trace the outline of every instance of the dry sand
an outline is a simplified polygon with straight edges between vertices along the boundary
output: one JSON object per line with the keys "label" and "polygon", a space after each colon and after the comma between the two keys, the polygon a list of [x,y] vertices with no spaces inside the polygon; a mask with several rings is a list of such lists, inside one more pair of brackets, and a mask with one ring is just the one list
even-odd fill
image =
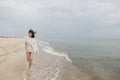
{"label": "dry sand", "polygon": [[24,44],[23,38],[0,38],[0,80],[22,80],[22,75],[23,75],[25,60],[25,56],[21,55],[23,54],[23,50]]}

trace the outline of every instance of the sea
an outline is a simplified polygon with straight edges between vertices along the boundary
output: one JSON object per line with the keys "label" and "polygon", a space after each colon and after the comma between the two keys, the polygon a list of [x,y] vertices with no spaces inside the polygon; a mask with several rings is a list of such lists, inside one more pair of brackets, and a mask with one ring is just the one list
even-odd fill
{"label": "sea", "polygon": [[[46,40],[54,50],[56,52],[59,54],[63,53],[67,55],[74,65],[78,67],[78,69],[82,70],[82,72],[90,77],[91,80],[120,80],[120,40],[108,39],[83,39],[77,40],[55,39],[48,39],[50,40]],[[70,75],[69,77],[71,77]],[[79,78],[78,80],[80,80]]]}

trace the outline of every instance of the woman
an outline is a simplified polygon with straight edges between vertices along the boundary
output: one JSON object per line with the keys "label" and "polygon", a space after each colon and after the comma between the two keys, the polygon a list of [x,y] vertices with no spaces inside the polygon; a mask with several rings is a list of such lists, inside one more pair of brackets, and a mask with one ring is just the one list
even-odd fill
{"label": "woman", "polygon": [[33,54],[38,52],[38,48],[37,41],[35,37],[35,33],[31,28],[28,32],[28,36],[25,37],[25,48],[27,61],[29,62],[29,71],[31,68],[33,58]]}

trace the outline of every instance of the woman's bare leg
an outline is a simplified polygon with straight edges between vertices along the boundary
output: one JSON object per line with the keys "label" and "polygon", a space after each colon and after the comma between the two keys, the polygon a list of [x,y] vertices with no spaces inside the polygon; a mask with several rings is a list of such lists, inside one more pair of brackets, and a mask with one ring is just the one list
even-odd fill
{"label": "woman's bare leg", "polygon": [[27,52],[26,55],[27,61],[29,62],[30,61],[29,52]]}
{"label": "woman's bare leg", "polygon": [[32,53],[28,52],[27,51],[26,56],[28,63],[28,69],[26,77],[27,80],[30,80],[30,72],[31,74],[30,69],[30,54]]}
{"label": "woman's bare leg", "polygon": [[32,63],[33,54],[31,52],[27,52],[26,54],[27,58],[27,60],[29,63],[29,70],[30,70]]}
{"label": "woman's bare leg", "polygon": [[29,56],[30,60],[29,61],[29,71],[31,68],[33,56],[33,53],[30,53]]}

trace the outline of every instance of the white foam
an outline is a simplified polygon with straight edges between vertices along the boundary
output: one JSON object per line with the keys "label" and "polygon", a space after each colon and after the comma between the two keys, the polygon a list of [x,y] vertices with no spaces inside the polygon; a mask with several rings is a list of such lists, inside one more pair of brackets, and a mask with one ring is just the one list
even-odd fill
{"label": "white foam", "polygon": [[39,44],[43,50],[44,51],[53,55],[60,56],[62,56],[65,57],[69,62],[73,62],[72,61],[68,56],[66,53],[59,53],[54,50],[50,45],[48,42],[42,41],[40,39]]}
{"label": "white foam", "polygon": [[[45,67],[42,69],[38,69],[34,68],[33,71],[34,76],[33,79],[40,80],[57,80],[58,77],[60,73],[61,69],[63,66],[59,58],[58,58],[49,66]],[[39,67],[39,66],[38,65],[38,67]]]}

